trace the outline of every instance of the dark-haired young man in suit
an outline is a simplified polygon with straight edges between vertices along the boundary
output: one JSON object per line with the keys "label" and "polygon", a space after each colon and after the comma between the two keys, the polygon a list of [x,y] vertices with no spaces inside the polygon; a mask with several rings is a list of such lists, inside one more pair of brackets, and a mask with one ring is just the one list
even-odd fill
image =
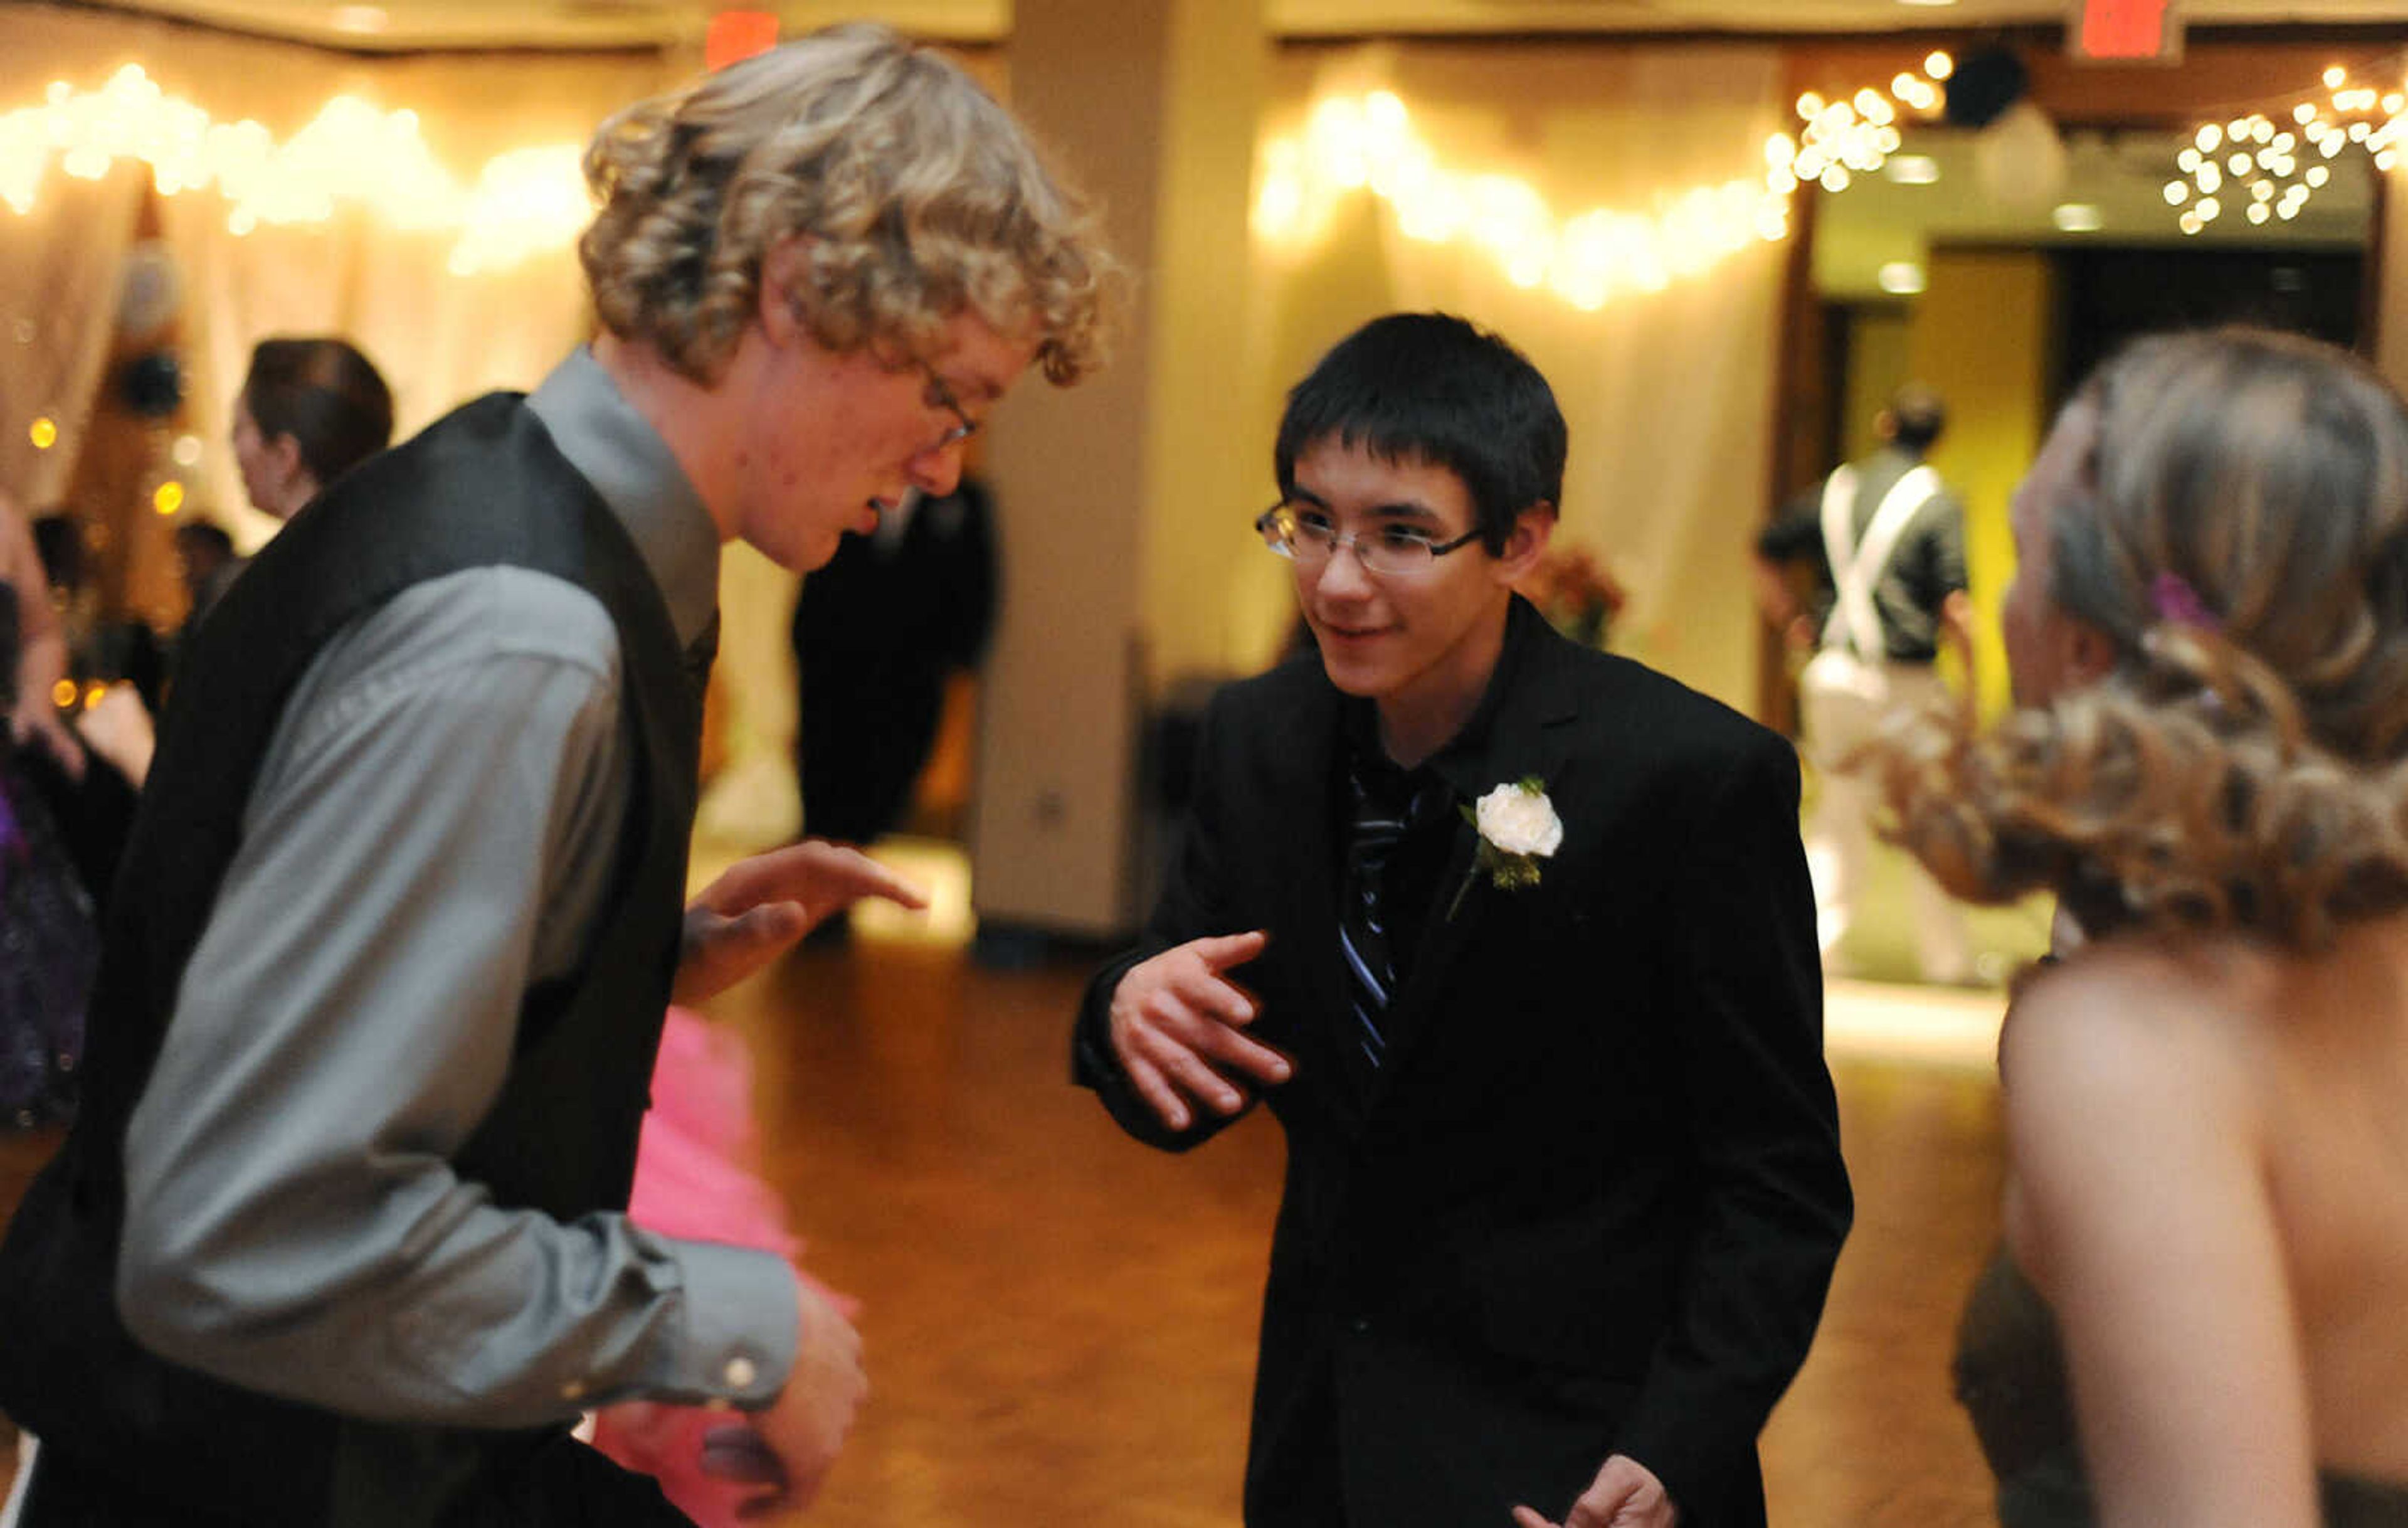
{"label": "dark-haired young man in suit", "polygon": [[1447,1528],[1561,1520],[1574,1528],[1762,1525],[1756,1435],[1806,1352],[1852,1211],[1821,1036],[1813,903],[1798,833],[1798,765],[1781,739],[1642,666],[1570,644],[1510,591],[1546,544],[1561,486],[1566,429],[1544,379],[1507,343],[1456,318],[1415,313],[1378,319],[1336,347],[1291,394],[1275,449],[1282,502],[1257,524],[1269,548],[1290,558],[1318,652],[1222,691],[1208,713],[1183,843],[1141,944],[1097,974],[1077,1024],[1074,1070],[1130,1134],[1173,1151],[1201,1143],[1262,1098],[1284,1126],[1289,1161],[1266,1293],[1245,1496],[1248,1528]]}

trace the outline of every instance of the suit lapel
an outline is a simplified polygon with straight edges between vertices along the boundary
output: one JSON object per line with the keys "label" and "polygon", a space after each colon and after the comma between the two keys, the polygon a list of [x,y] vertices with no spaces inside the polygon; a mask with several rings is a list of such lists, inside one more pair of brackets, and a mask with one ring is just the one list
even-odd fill
{"label": "suit lapel", "polygon": [[1284,865],[1285,903],[1272,927],[1274,937],[1291,944],[1290,958],[1303,986],[1296,1031],[1297,1045],[1318,1050],[1312,1063],[1333,1067],[1340,1062],[1327,1016],[1349,1013],[1349,998],[1338,939],[1339,776],[1342,697],[1325,682],[1315,689],[1315,706],[1297,722],[1293,747],[1282,753],[1288,769],[1280,775],[1276,790],[1283,807],[1268,816],[1284,840],[1275,850],[1274,862]]}
{"label": "suit lapel", "polygon": [[[1461,756],[1446,760],[1445,773],[1463,805],[1499,785],[1535,776],[1556,792],[1568,759],[1576,713],[1566,662],[1571,645],[1517,600],[1515,617],[1530,622],[1487,728]],[[1478,954],[1481,926],[1490,917],[1511,915],[1512,892],[1498,892],[1477,866],[1478,833],[1458,814],[1445,871],[1435,891],[1410,975],[1397,994],[1390,1052],[1375,1089],[1373,1105],[1433,1027],[1450,1021],[1450,1016],[1432,1009],[1456,966]]]}

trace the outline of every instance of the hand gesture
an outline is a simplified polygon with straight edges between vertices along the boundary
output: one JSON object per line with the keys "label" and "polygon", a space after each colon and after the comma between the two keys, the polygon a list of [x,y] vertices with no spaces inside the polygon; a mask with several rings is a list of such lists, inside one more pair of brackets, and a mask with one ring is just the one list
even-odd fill
{"label": "hand gesture", "polygon": [[843,1445],[867,1391],[858,1334],[825,1294],[798,1279],[801,1324],[797,1353],[787,1384],[771,1405],[743,1423],[716,1430],[707,1436],[704,1449],[704,1471],[724,1478],[756,1482],[767,1488],[739,1509],[747,1519],[810,1506]]}
{"label": "hand gesture", "polygon": [[682,948],[671,1001],[687,1004],[700,1002],[732,986],[792,945],[829,915],[867,896],[880,897],[914,911],[927,906],[924,894],[860,851],[821,840],[807,840],[741,860],[708,887],[686,909]]}
{"label": "hand gesture", "polygon": [[1254,999],[1222,974],[1260,956],[1268,935],[1258,930],[1190,941],[1131,968],[1115,987],[1110,1008],[1111,1036],[1117,1060],[1138,1092],[1171,1130],[1186,1130],[1193,1103],[1206,1105],[1225,1116],[1238,1114],[1250,1096],[1214,1065],[1229,1068],[1268,1085],[1286,1081],[1292,1071],[1281,1054],[1240,1032],[1258,1013]]}
{"label": "hand gesture", "polygon": [[130,684],[110,684],[99,703],[82,714],[75,729],[81,742],[113,767],[137,790],[144,783],[155,748],[155,727],[136,688]]}
{"label": "hand gesture", "polygon": [[1515,1506],[1512,1516],[1517,1528],[1673,1528],[1679,1513],[1662,1483],[1650,1470],[1627,1455],[1615,1454],[1606,1462],[1588,1489],[1579,1497],[1560,1526],[1526,1506]]}

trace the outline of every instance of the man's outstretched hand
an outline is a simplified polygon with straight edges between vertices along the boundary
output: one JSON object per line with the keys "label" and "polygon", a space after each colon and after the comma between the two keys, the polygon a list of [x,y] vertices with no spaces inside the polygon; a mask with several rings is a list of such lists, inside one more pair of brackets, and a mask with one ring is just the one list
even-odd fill
{"label": "man's outstretched hand", "polygon": [[742,859],[724,872],[689,904],[684,917],[682,948],[671,1001],[687,1005],[706,1000],[744,978],[792,945],[830,915],[866,897],[878,897],[916,911],[928,905],[924,893],[860,851],[822,840],[809,840]]}
{"label": "man's outstretched hand", "polygon": [[1171,1131],[1186,1130],[1197,1105],[1231,1117],[1245,1105],[1252,1092],[1230,1079],[1229,1072],[1268,1086],[1287,1081],[1292,1070],[1284,1056],[1240,1032],[1258,1015],[1255,1000],[1224,973],[1262,955],[1268,935],[1258,930],[1237,934],[1197,939],[1169,949],[1130,969],[1116,987],[1110,1006],[1110,1035],[1116,1057],[1134,1088]]}
{"label": "man's outstretched hand", "polygon": [[1627,1456],[1616,1454],[1606,1462],[1588,1489],[1580,1496],[1560,1526],[1526,1506],[1514,1507],[1512,1517],[1517,1528],[1673,1528],[1679,1515],[1662,1482],[1647,1468]]}

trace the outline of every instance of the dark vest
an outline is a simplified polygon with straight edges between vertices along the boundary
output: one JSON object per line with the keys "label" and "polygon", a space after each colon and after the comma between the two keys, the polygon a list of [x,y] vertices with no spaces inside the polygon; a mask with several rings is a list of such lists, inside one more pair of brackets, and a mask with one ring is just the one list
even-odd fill
{"label": "dark vest", "polygon": [[285,528],[236,583],[198,632],[162,724],[155,764],[121,872],[92,1013],[82,1115],[60,1154],[36,1182],[0,1248],[0,1407],[63,1451],[166,1492],[196,1520],[208,1512],[247,1523],[449,1523],[508,1520],[491,1504],[523,1492],[524,1462],[552,1452],[557,1434],[374,1424],[227,1385],[147,1353],[124,1332],[111,1296],[124,1206],[122,1151],[127,1123],[160,1052],[182,975],[241,836],[243,813],[265,752],[294,686],[332,635],[410,585],[473,567],[519,566],[569,580],[599,598],[616,627],[624,677],[621,736],[634,746],[634,792],[611,885],[580,972],[524,994],[514,1058],[500,1098],[453,1161],[462,1178],[488,1186],[498,1206],[535,1208],[562,1220],[624,1207],[677,951],[698,751],[699,713],[663,598],[628,535],[516,396],[494,395],[472,403],[343,480]]}

